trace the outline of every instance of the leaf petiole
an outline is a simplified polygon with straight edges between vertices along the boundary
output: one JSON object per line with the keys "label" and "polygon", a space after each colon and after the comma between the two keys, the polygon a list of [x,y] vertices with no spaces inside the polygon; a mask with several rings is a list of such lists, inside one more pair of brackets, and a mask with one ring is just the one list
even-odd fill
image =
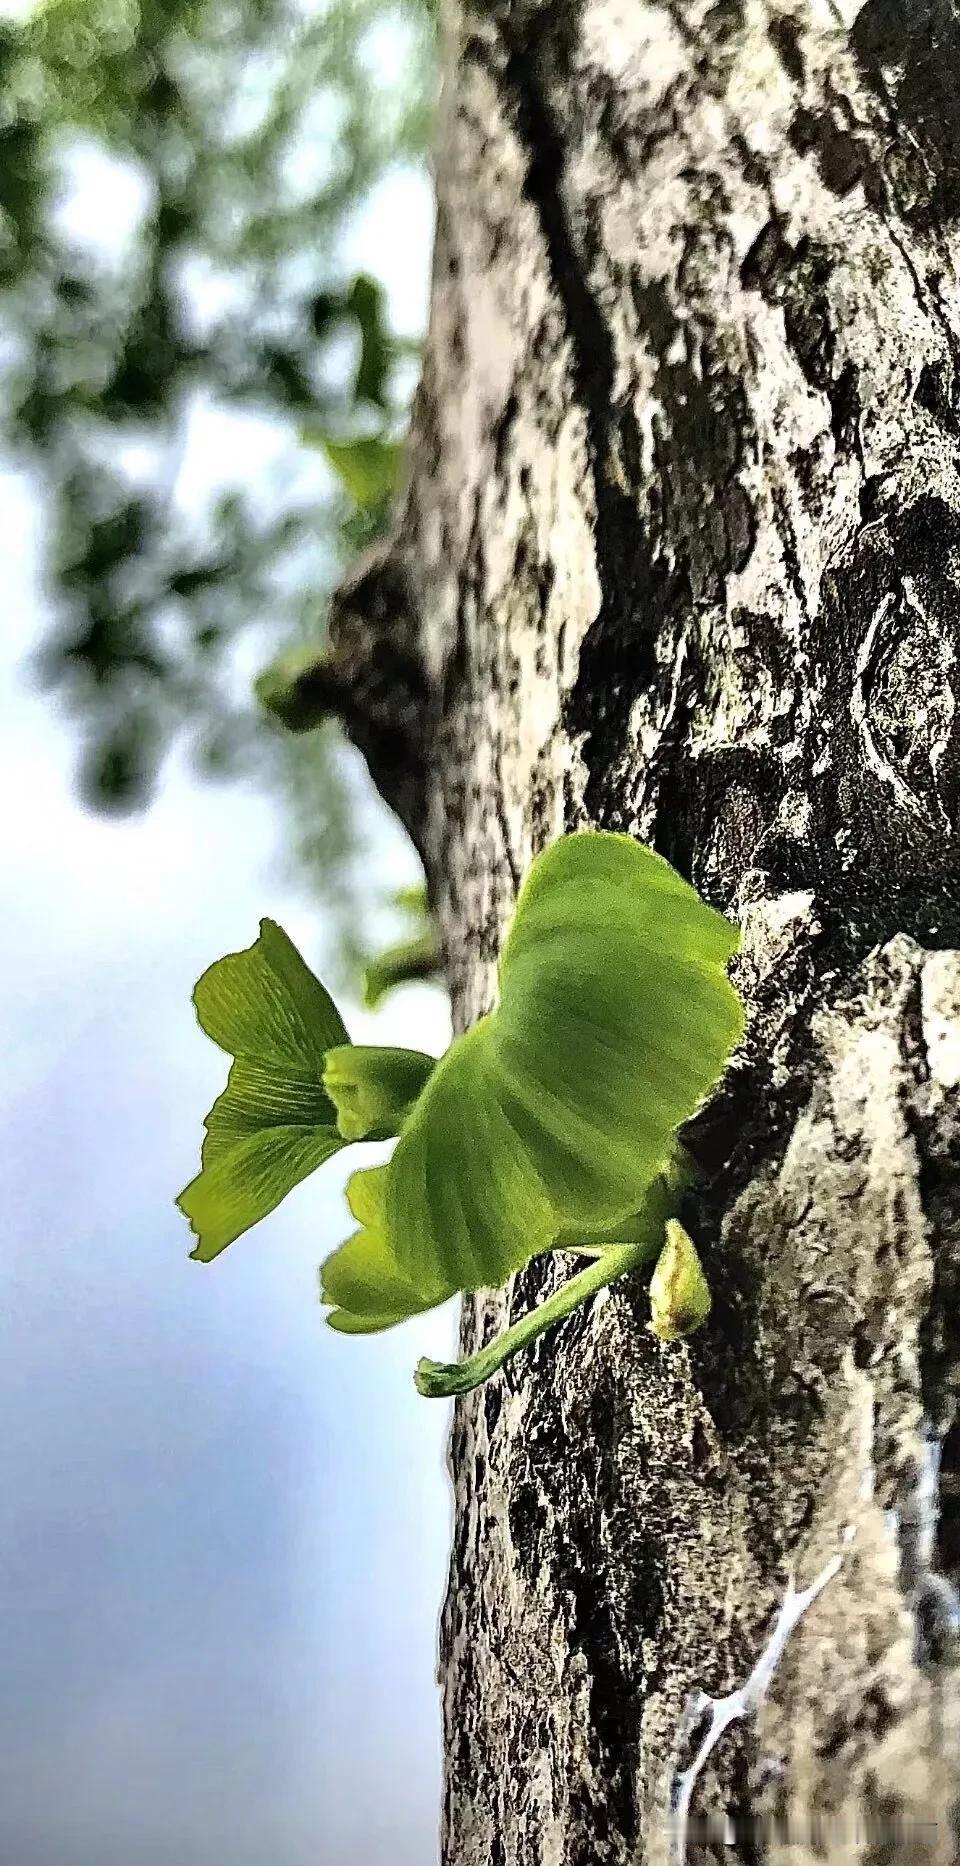
{"label": "leaf petiole", "polygon": [[657,1247],[647,1240],[628,1244],[607,1246],[593,1263],[567,1281],[541,1304],[519,1320],[477,1353],[461,1362],[446,1364],[422,1358],[416,1368],[415,1381],[418,1392],[425,1397],[449,1397],[470,1391],[482,1384],[519,1350],[528,1346],[551,1326],[571,1313],[597,1291],[657,1255]]}

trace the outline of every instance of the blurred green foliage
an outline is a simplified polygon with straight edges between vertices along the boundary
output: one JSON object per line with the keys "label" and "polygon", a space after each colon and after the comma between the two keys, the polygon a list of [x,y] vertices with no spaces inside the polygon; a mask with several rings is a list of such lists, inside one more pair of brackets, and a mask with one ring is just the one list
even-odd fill
{"label": "blurred green foliage", "polygon": [[[40,674],[79,722],[82,790],[94,804],[131,809],[148,798],[168,747],[185,732],[208,769],[263,774],[284,785],[294,806],[302,857],[330,869],[349,849],[349,810],[325,734],[290,742],[256,710],[251,676],[283,648],[322,641],[324,598],[341,562],[378,531],[388,509],[416,363],[416,337],[392,335],[381,284],[343,271],[343,236],[372,189],[398,165],[423,164],[434,89],[434,0],[43,0],[24,21],[0,20],[0,360],[4,449],[39,474],[49,512],[49,590],[58,621],[39,659]],[[198,424],[212,413],[247,414],[289,433],[286,478],[278,488],[242,422],[234,422],[212,486],[185,500],[182,481]],[[120,209],[129,197],[137,204],[127,230]]]}

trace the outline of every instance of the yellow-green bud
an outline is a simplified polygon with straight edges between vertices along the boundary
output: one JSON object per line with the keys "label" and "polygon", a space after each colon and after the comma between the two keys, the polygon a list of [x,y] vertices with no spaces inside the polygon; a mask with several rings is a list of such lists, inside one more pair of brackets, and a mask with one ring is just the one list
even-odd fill
{"label": "yellow-green bud", "polygon": [[711,1296],[701,1262],[691,1238],[675,1218],[666,1223],[666,1240],[655,1267],[650,1286],[652,1332],[661,1340],[672,1341],[689,1335],[706,1320],[711,1308]]}

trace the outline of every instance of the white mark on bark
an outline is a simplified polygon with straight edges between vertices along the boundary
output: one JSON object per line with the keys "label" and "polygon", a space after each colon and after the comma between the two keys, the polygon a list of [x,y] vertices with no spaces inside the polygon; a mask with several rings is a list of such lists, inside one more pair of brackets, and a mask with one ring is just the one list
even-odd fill
{"label": "white mark on bark", "polygon": [[[685,1708],[678,1739],[679,1750],[709,1711],[710,1723],[691,1764],[676,1776],[671,1796],[673,1858],[676,1866],[685,1866],[690,1808],[695,1787],[714,1748],[732,1723],[755,1715],[761,1707],[793,1631],[821,1593],[842,1568],[845,1553],[841,1549],[823,1568],[807,1588],[797,1591],[791,1578],[766,1644],[744,1685],[719,1700],[701,1692],[692,1694]],[[844,1545],[850,1544],[856,1531],[848,1527],[844,1533]]]}
{"label": "white mark on bark", "polygon": [[867,763],[879,780],[891,789],[898,803],[914,817],[923,813],[920,801],[883,754],[874,736],[869,717],[869,686],[885,625],[895,612],[897,599],[889,592],[873,615],[859,648],[854,669],[854,684],[851,699],[851,715],[860,732]]}
{"label": "white mark on bark", "polygon": [[651,711],[650,694],[644,693],[638,696],[631,713],[631,729],[643,759],[648,762],[665,737],[677,714],[688,649],[688,638],[685,632],[677,642],[670,667],[669,686],[665,702],[658,697],[655,710]]}
{"label": "white mark on bark", "polygon": [[[949,834],[953,827],[941,796],[941,770],[953,744],[956,703],[953,695],[951,678],[956,662],[955,652],[942,630],[939,634],[940,666],[939,679],[931,678],[925,716],[927,751],[930,767],[935,781],[933,795],[939,821]],[[930,625],[923,599],[913,578],[904,575],[903,586],[906,599],[922,630]]]}
{"label": "white mark on bark", "polygon": [[936,1571],[937,1534],[940,1512],[941,1439],[927,1420],[920,1435],[920,1458],[915,1480],[902,1506],[889,1512],[889,1520],[896,1536],[900,1553],[900,1581],[914,1619],[914,1655],[918,1665],[938,1657],[960,1638],[960,1596],[947,1578]]}

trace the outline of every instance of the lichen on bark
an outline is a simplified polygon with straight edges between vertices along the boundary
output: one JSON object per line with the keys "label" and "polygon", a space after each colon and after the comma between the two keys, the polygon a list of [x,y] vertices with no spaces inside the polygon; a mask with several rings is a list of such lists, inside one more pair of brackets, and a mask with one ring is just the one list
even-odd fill
{"label": "lichen on bark", "polygon": [[[879,1822],[928,1823],[910,1856],[946,1866],[960,1851],[960,1702],[953,1606],[960,1575],[960,1179],[960,734],[957,719],[960,600],[960,121],[952,85],[960,34],[950,0],[466,0],[448,0],[431,323],[398,535],[384,558],[388,602],[360,579],[337,612],[357,693],[371,696],[357,734],[423,853],[460,1027],[490,1005],[498,944],[521,873],[547,839],[587,821],[649,840],[745,928],[740,980],[751,1007],[751,1031],[721,1094],[688,1135],[702,1178],[685,1218],[704,1253],[716,1299],[709,1327],[688,1345],[657,1343],[647,1330],[643,1288],[626,1287],[571,1320],[486,1391],[458,1404],[452,1444],[456,1536],[441,1641],[447,1758],[444,1866],[617,1866],[669,1857],[669,1794],[689,1692],[725,1693],[750,1674],[792,1573],[801,1587],[854,1531],[846,1560],[791,1638],[757,1719],[731,1727],[699,1781],[694,1812],[790,1816],[794,1841],[816,1815],[863,1817],[850,1859],[885,1860]],[[557,1273],[533,1268],[508,1294],[469,1304],[463,1331],[471,1349]],[[774,1827],[761,1828],[756,1857],[788,1857]],[[402,643],[401,699],[382,674]]]}

